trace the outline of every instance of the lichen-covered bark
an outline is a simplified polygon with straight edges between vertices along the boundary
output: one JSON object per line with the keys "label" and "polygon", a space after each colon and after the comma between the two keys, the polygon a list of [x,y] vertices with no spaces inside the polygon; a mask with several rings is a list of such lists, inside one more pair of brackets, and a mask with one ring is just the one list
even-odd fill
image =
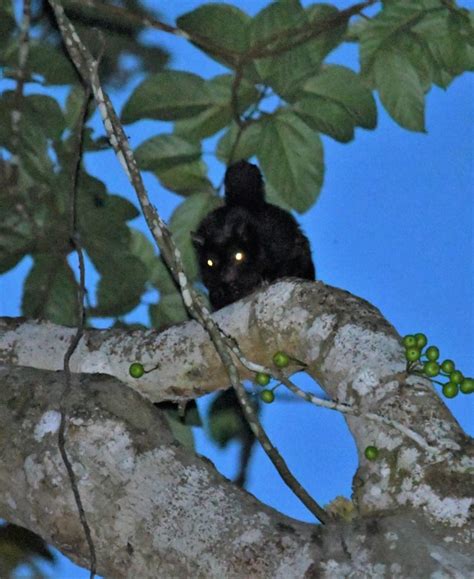
{"label": "lichen-covered bark", "polygon": [[[280,571],[287,557],[303,574],[311,562],[311,526],[294,522],[258,503],[254,497],[238,489],[218,474],[209,462],[192,455],[174,441],[159,410],[113,379],[94,376],[75,381],[67,435],[67,449],[79,482],[79,488],[98,554],[100,572],[112,577],[215,577],[238,576],[240,569],[245,567],[262,577],[285,577]],[[0,472],[0,515],[11,521],[27,526],[58,546],[82,565],[87,565],[88,552],[65,470],[57,448],[58,406],[63,383],[61,373],[18,369],[0,370],[0,453],[2,457]],[[258,553],[267,549],[273,551],[273,559],[260,560]]]}
{"label": "lichen-covered bark", "polygon": [[[371,335],[379,335],[378,353],[372,353],[371,361],[382,369],[391,364],[394,372],[404,370],[402,350],[396,333],[375,308],[343,291],[328,287],[320,282],[305,282],[293,280],[280,282],[212,315],[225,333],[235,337],[244,353],[254,361],[268,364],[277,348],[296,354],[315,369],[323,370],[322,365],[328,346],[336,337],[349,354],[335,363],[332,373],[345,370],[350,361],[352,344],[359,339],[357,328]],[[196,322],[189,322],[171,327],[164,331],[87,330],[70,362],[71,370],[78,373],[103,373],[114,376],[153,401],[186,399],[227,386],[227,376],[206,331]],[[49,370],[62,370],[64,352],[75,330],[40,321],[9,318],[0,318],[0,362]],[[148,368],[159,367],[139,380],[132,379],[127,371],[132,361],[140,361]],[[242,369],[242,377],[251,377],[249,373]]]}
{"label": "lichen-covered bark", "polygon": [[[181,448],[172,438],[158,410],[117,378],[153,400],[186,398],[227,386],[224,372],[204,331],[193,321],[161,332],[88,331],[71,366],[77,373],[67,433],[67,443],[98,552],[99,572],[114,577],[317,577],[374,576],[427,577],[441,571],[447,576],[470,576],[469,539],[472,502],[472,445],[426,380],[406,375],[402,347],[395,331],[372,306],[354,296],[319,283],[285,280],[214,315],[222,329],[237,340],[249,359],[268,365],[273,352],[280,348],[308,364],[308,369],[333,399],[350,404],[363,414],[347,418],[359,450],[359,467],[354,480],[354,498],[360,515],[352,524],[332,523],[324,528],[296,523],[272,511],[218,476],[211,465]],[[41,322],[3,319],[0,330],[0,517],[29,527],[86,566],[88,554],[64,468],[57,449],[58,406],[63,377],[60,369],[72,330]],[[131,381],[127,374],[129,363],[135,360],[160,367],[142,380]],[[379,446],[380,458],[369,463],[362,454],[368,443]],[[372,412],[389,420],[383,423],[370,418]],[[107,373],[116,378],[98,377],[95,373]]]}

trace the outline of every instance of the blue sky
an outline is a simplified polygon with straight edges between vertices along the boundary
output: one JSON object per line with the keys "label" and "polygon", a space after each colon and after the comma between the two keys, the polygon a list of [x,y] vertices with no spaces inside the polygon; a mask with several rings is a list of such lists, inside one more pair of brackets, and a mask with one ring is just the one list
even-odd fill
{"label": "blue sky", "polygon": [[[355,141],[343,145],[323,136],[326,170],[324,186],[317,205],[303,216],[297,216],[311,242],[319,280],[349,291],[373,303],[401,334],[422,331],[440,348],[442,358],[452,358],[466,375],[474,375],[474,328],[473,201],[474,181],[473,142],[474,83],[472,76],[465,75],[454,82],[446,92],[435,88],[427,95],[426,134],[412,133],[396,125],[379,105],[378,128],[374,131],[357,130]],[[270,436],[303,484],[321,504],[341,494],[350,496],[352,476],[356,467],[355,448],[341,415],[286,398],[264,408],[263,421]],[[311,521],[311,516],[281,481],[264,454],[258,449],[253,458],[248,489],[260,499],[291,516]],[[147,33],[149,38],[164,44],[172,54],[172,67],[211,77],[222,72],[222,68],[183,40],[153,31]],[[88,156],[86,163],[90,172],[105,180],[110,190],[133,199],[134,194],[116,159],[108,152]],[[25,259],[17,268],[0,278],[0,315],[19,315],[22,280],[30,265]],[[236,448],[223,452],[208,443],[202,431],[196,431],[198,451],[209,456],[225,476],[232,476],[236,466]],[[179,198],[163,190],[153,176],[145,175],[149,194],[164,218],[168,219]],[[446,403],[465,429],[474,434],[474,397],[460,396]],[[170,124],[142,121],[126,128],[133,147],[157,132],[170,130]],[[163,19],[172,23],[177,16],[203,3],[196,0],[181,0],[162,8]],[[357,52],[349,45],[333,53],[330,60],[358,70]],[[88,577],[84,570],[75,570],[63,559],[60,567],[50,574],[56,578]],[[252,14],[269,3],[265,0],[236,0],[232,3]],[[219,183],[225,168],[207,154],[212,181]],[[111,93],[114,103],[120,109],[129,94]],[[145,308],[136,310],[131,318],[144,320]],[[340,1],[332,3],[343,9],[353,3]],[[210,151],[215,141],[209,140],[204,149]],[[143,220],[137,219],[135,226],[143,228]],[[298,378],[306,388],[307,380]],[[462,4],[472,8],[472,2]]]}

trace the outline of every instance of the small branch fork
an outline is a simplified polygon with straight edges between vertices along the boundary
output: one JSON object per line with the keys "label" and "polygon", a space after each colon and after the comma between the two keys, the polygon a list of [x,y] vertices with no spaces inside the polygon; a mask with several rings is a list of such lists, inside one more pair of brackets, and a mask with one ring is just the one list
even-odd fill
{"label": "small branch fork", "polygon": [[431,446],[417,433],[399,422],[376,413],[368,412],[364,412],[348,404],[323,399],[298,387],[281,372],[276,372],[266,367],[251,361],[246,358],[235,339],[224,334],[224,338],[227,345],[242,365],[250,371],[257,373],[259,372],[268,374],[284,385],[294,394],[308,402],[320,407],[337,411],[354,416],[364,416],[364,418],[389,426],[397,430],[403,435],[410,439],[425,451],[434,455],[439,455],[439,449]]}
{"label": "small branch fork", "polygon": [[90,85],[100,112],[111,144],[115,152],[135,190],[148,226],[159,248],[164,259],[180,287],[183,301],[191,316],[197,320],[208,332],[227,371],[231,384],[235,390],[240,404],[252,430],[284,481],[316,517],[323,523],[329,521],[330,517],[324,510],[307,492],[294,477],[285,462],[264,431],[242,385],[230,352],[220,331],[210,316],[209,312],[194,289],[190,284],[183,270],[180,252],[176,247],[165,224],[150,202],[132,151],[109,97],[102,89],[98,74],[98,65],[81,41],[73,26],[64,14],[64,9],[58,0],[49,0],[71,59],[86,84]]}

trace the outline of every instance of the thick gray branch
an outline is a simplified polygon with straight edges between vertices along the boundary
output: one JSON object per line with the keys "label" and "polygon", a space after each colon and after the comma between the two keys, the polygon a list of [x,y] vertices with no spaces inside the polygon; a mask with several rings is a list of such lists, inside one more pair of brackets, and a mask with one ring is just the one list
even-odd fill
{"label": "thick gray branch", "polygon": [[[67,434],[67,449],[73,465],[97,552],[98,572],[109,577],[180,579],[186,577],[252,579],[374,576],[427,577],[442,570],[449,577],[468,577],[473,572],[469,551],[468,526],[432,525],[421,510],[400,509],[396,515],[379,513],[375,516],[360,518],[352,524],[329,523],[324,528],[295,522],[269,509],[216,473],[211,463],[189,453],[174,441],[160,412],[136,393],[111,377],[89,376],[74,380]],[[63,384],[61,373],[22,368],[0,367],[0,516],[35,531],[81,564],[87,565],[89,555],[64,466],[59,455],[56,440],[60,416],[58,411]]]}
{"label": "thick gray branch", "polygon": [[[379,376],[403,372],[405,365],[402,346],[396,333],[375,308],[346,292],[329,287],[320,282],[281,281],[212,315],[226,335],[233,336],[249,359],[268,366],[274,351],[283,350],[307,363],[330,393],[342,401],[349,397],[343,387],[350,375],[363,368],[371,374],[371,383]],[[157,331],[88,330],[70,361],[72,371],[79,373],[103,373],[114,376],[153,401],[190,398],[228,386],[228,378],[206,331],[194,321],[171,327],[161,333]],[[76,330],[40,321],[0,318],[0,362],[49,370],[62,370],[65,347]],[[129,364],[139,360],[147,368],[160,367],[136,381],[128,375]],[[367,345],[364,350],[357,352],[362,339]],[[251,378],[252,374],[242,368],[242,376]]]}
{"label": "thick gray branch", "polygon": [[[346,417],[359,453],[359,467],[354,480],[354,498],[360,513],[368,516],[406,508],[419,510],[433,528],[440,526],[453,532],[467,529],[473,500],[468,470],[472,465],[473,446],[427,380],[406,374],[403,348],[398,335],[378,311],[366,302],[347,293],[317,282],[283,280],[213,315],[224,332],[235,338],[248,359],[270,366],[274,351],[281,350],[308,364],[307,370],[325,389],[331,398],[357,408],[361,415]],[[194,321],[161,332],[87,331],[71,363],[72,370],[80,374],[103,373],[112,375],[153,401],[194,397],[228,385],[228,378],[205,331]],[[5,319],[0,322],[0,361],[9,366],[29,366],[50,370],[60,370],[65,349],[73,330],[42,322]],[[128,377],[128,365],[137,359],[150,367],[160,364],[158,369],[138,381]],[[363,453],[368,444],[375,444],[380,450],[379,460],[367,462]],[[384,417],[383,423],[370,418],[374,413]]]}
{"label": "thick gray branch", "polygon": [[[258,576],[284,576],[279,570],[288,556],[303,573],[311,560],[309,553],[310,526],[293,522],[260,504],[250,495],[238,489],[218,474],[209,462],[188,453],[174,441],[160,411],[131,390],[109,377],[92,376],[75,380],[68,416],[67,448],[76,476],[96,548],[100,572],[112,577],[220,577],[237,576],[239,568],[252,562]],[[87,565],[89,555],[64,466],[59,455],[56,438],[60,420],[59,405],[63,386],[61,374],[22,368],[6,370],[0,370],[0,453],[2,460],[0,471],[0,516],[28,527],[56,545],[81,564]],[[256,561],[256,552],[271,548],[274,560]]]}

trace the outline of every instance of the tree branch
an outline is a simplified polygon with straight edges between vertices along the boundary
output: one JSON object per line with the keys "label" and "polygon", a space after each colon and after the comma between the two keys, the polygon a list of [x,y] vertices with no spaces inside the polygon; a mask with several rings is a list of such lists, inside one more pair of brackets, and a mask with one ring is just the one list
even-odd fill
{"label": "tree branch", "polygon": [[98,64],[81,41],[73,26],[64,14],[64,10],[58,0],[49,0],[71,59],[86,84],[91,86],[110,142],[115,151],[135,190],[147,224],[167,265],[180,289],[184,304],[190,315],[200,323],[207,331],[225,368],[247,421],[254,434],[286,484],[312,513],[323,523],[328,519],[328,515],[316,501],[309,495],[292,474],[283,458],[273,445],[260,423],[258,416],[249,400],[245,389],[241,383],[238,371],[219,328],[212,319],[207,308],[185,274],[180,252],[176,246],[166,225],[150,202],[137,164],[124,131],[108,95],[103,91],[98,74]]}
{"label": "tree branch", "polygon": [[[375,308],[363,300],[319,282],[283,280],[212,315],[224,333],[237,342],[244,355],[264,367],[271,367],[272,353],[282,350],[307,364],[306,370],[325,390],[331,399],[358,409],[360,416],[345,416],[358,448],[360,464],[356,478],[355,497],[362,512],[371,513],[391,507],[400,508],[400,490],[404,488],[403,501],[415,506],[421,499],[418,493],[425,483],[432,487],[431,476],[435,468],[445,468],[457,473],[461,459],[472,451],[472,446],[427,379],[406,374],[404,352],[399,336]],[[99,372],[114,375],[152,401],[189,399],[229,385],[229,379],[206,332],[195,322],[191,321],[160,332],[154,331],[87,330],[71,362],[72,370],[79,373]],[[63,342],[73,331],[44,322],[28,322],[7,319],[0,322],[0,362],[32,366],[60,371]],[[433,487],[432,502],[425,508],[437,521],[441,516],[443,524],[449,521],[448,511],[437,508],[452,491]],[[128,375],[129,364],[138,359],[148,368],[159,367],[136,381]],[[404,432],[394,430],[394,422],[416,435],[438,453],[428,452]],[[376,461],[366,461],[364,449],[373,443],[380,449],[380,458]],[[240,376],[252,379],[255,373],[240,367]],[[371,420],[371,413],[385,417],[381,423]],[[300,370],[300,366],[288,367],[288,374]],[[374,493],[373,488],[383,488],[383,492]]]}
{"label": "tree branch", "polygon": [[[73,377],[71,413],[67,431],[68,449],[96,546],[99,573],[113,578],[150,577],[158,578],[203,576],[210,579],[226,577],[262,579],[297,577],[322,577],[366,576],[370,572],[391,576],[424,577],[439,575],[469,577],[474,572],[469,541],[469,497],[471,486],[468,451],[455,463],[436,464],[419,488],[411,488],[394,452],[391,462],[383,465],[392,472],[392,484],[400,484],[400,503],[394,514],[391,503],[367,517],[358,516],[353,523],[333,522],[324,527],[299,523],[275,512],[216,473],[211,463],[190,453],[174,441],[162,413],[130,388],[107,376],[82,376]],[[64,383],[61,373],[0,365],[0,516],[34,531],[82,565],[88,564],[89,551],[55,441],[60,418],[57,410]],[[377,488],[369,479],[370,490],[378,488],[382,497],[386,493],[383,479]],[[418,505],[409,504],[409,494],[418,499]],[[412,451],[406,449],[405,464]]]}
{"label": "tree branch", "polygon": [[124,7],[114,5],[109,3],[105,4],[96,0],[65,0],[66,10],[69,4],[75,6],[79,9],[86,7],[93,9],[97,13],[109,19],[111,15],[115,16],[118,20],[125,21],[137,27],[146,27],[153,28],[171,34],[182,37],[189,40],[189,35],[184,31],[176,27],[163,22],[157,19],[133,12]]}
{"label": "tree branch", "polygon": [[[255,45],[245,54],[218,46],[207,38],[197,34],[190,34],[179,28],[168,24],[156,19],[133,13],[125,8],[108,4],[106,6],[97,0],[66,0],[65,5],[75,5],[83,9],[84,5],[108,16],[112,14],[118,18],[123,19],[136,26],[149,27],[184,38],[213,52],[228,59],[235,67],[239,63],[246,62],[254,58],[259,58],[276,56],[290,50],[315,38],[320,34],[331,30],[346,22],[354,15],[361,14],[363,10],[380,0],[367,0],[340,11],[337,15],[322,22],[312,23],[307,23],[296,29],[289,29],[286,35],[288,42],[282,46],[282,40],[286,36],[281,31]],[[273,43],[278,43],[278,47],[272,47]]]}
{"label": "tree branch", "polygon": [[[98,573],[110,577],[240,577],[242,568],[251,565],[253,577],[275,577],[282,574],[287,557],[304,574],[312,559],[307,552],[311,536],[320,532],[311,525],[296,522],[270,509],[217,473],[211,463],[190,453],[174,441],[163,414],[151,404],[115,379],[103,376],[92,376],[74,379],[67,429],[68,452],[75,474],[97,554]],[[0,455],[0,517],[27,527],[45,538],[81,565],[89,566],[89,549],[77,516],[76,506],[57,446],[56,438],[60,420],[58,408],[63,388],[62,374],[21,368],[13,369],[0,366]]]}

